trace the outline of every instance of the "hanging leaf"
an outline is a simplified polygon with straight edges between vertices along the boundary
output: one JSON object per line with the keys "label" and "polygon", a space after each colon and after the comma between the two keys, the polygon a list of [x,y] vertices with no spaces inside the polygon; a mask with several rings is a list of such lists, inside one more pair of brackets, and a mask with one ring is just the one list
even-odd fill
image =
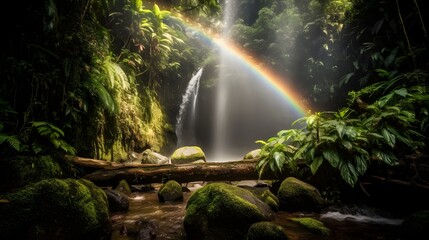
{"label": "hanging leaf", "polygon": [[339,156],[337,150],[333,149],[328,149],[324,151],[323,152],[323,156],[333,167],[337,168],[340,161]]}
{"label": "hanging leaf", "polygon": [[314,158],[312,163],[310,164],[310,168],[313,175],[317,172],[318,168],[320,167],[323,162],[324,158],[320,156],[315,158]]}
{"label": "hanging leaf", "polygon": [[386,142],[389,146],[393,148],[395,145],[396,139],[395,135],[394,135],[389,131],[387,130],[389,129],[383,128],[381,131],[382,134]]}

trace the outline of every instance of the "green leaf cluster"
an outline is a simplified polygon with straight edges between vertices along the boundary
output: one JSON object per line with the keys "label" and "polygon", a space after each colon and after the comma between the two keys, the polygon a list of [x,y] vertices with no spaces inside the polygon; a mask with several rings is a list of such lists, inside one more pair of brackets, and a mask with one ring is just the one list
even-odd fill
{"label": "green leaf cluster", "polygon": [[[305,126],[299,129],[282,130],[276,136],[264,141],[256,141],[262,144],[261,158],[257,165],[260,177],[268,165],[272,171],[284,171],[285,165],[295,170],[297,162],[305,162],[314,175],[324,161],[329,163],[333,168],[337,168],[343,180],[351,186],[355,185],[360,176],[364,175],[368,168],[374,161],[392,165],[399,164],[398,156],[411,153],[417,153],[424,150],[427,130],[429,95],[425,87],[418,84],[427,80],[428,74],[418,70],[417,71],[399,75],[391,80],[374,84],[367,87],[358,92],[351,92],[352,101],[358,101],[357,96],[364,98],[370,95],[382,95],[371,104],[365,104],[364,109],[353,110],[350,106],[335,112],[325,111],[316,113],[297,120],[292,125],[299,124]],[[395,84],[400,80],[403,84]]]}

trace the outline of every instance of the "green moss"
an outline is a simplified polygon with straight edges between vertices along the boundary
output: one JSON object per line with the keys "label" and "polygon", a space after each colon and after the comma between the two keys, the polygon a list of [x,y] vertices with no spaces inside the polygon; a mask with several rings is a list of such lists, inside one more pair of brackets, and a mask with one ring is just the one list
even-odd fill
{"label": "green moss", "polygon": [[203,151],[200,147],[196,146],[186,146],[175,150],[170,158],[172,163],[190,163],[199,160],[204,160],[205,162],[205,155]]}
{"label": "green moss", "polygon": [[279,201],[277,197],[267,188],[262,188],[246,186],[239,186],[242,188],[250,191],[251,192],[258,198],[267,204],[272,210],[277,211],[278,211],[279,205]]}
{"label": "green moss", "polygon": [[183,201],[183,193],[181,185],[176,181],[172,180],[170,180],[161,186],[161,187],[158,192],[158,197],[160,201],[160,202],[173,201]]}
{"label": "green moss", "polygon": [[101,238],[107,239],[111,229],[109,217],[107,198],[103,190],[97,187],[92,183],[86,180],[64,179],[49,179],[35,183],[11,193],[2,196],[10,202],[5,205],[0,205],[0,210],[3,214],[0,218],[0,236],[11,234],[15,237],[19,238],[44,239],[78,239],[82,238],[93,239]]}
{"label": "green moss", "polygon": [[16,156],[9,158],[0,160],[0,192],[5,192],[11,189],[24,186],[30,183],[38,182],[38,181],[51,178],[60,178],[66,176],[68,173],[68,169],[63,170],[63,168],[57,160],[48,155],[44,156]]}
{"label": "green moss", "polygon": [[243,238],[251,224],[273,218],[272,212],[268,206],[254,196],[250,191],[224,183],[211,183],[193,193],[187,203],[184,224],[189,239],[239,239]]}
{"label": "green moss", "polygon": [[271,222],[261,221],[263,222],[258,222],[251,225],[248,232],[247,236],[247,240],[264,240],[268,239],[273,240],[287,240],[288,238],[283,227],[280,226]]}
{"label": "green moss", "polygon": [[291,211],[319,211],[322,207],[324,202],[322,197],[318,190],[313,186],[300,180],[293,177],[288,177],[282,182],[278,192],[277,196],[280,202],[280,208],[284,210]]}
{"label": "green moss", "polygon": [[322,222],[312,218],[304,217],[306,218],[291,218],[290,220],[299,224],[309,231],[316,234],[327,236],[325,235],[330,235],[330,231]]}
{"label": "green moss", "polygon": [[121,180],[118,185],[115,189],[115,190],[125,194],[126,195],[132,194],[131,193],[131,189],[129,185],[126,180]]}

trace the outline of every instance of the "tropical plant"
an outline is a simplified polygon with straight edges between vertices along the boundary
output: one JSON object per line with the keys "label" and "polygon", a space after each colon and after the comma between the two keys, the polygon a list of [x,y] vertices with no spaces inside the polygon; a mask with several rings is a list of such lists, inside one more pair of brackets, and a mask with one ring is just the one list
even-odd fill
{"label": "tropical plant", "polygon": [[[428,75],[424,71],[418,70],[402,74],[390,74],[386,71],[376,70],[388,80],[370,85],[357,92],[349,92],[351,107],[356,103],[359,108],[355,111],[348,107],[336,112],[320,112],[297,120],[293,124],[302,123],[304,128],[279,131],[277,137],[270,138],[267,142],[259,141],[262,145],[261,159],[256,166],[261,175],[269,165],[272,171],[283,171],[286,163],[292,169],[296,168],[296,162],[305,162],[314,175],[325,160],[332,166],[338,169],[341,176],[349,185],[354,186],[360,176],[364,175],[371,163],[375,161],[384,163],[388,165],[395,165],[399,163],[398,156],[424,151],[428,122],[427,106],[429,95],[424,85],[420,85],[427,81]],[[367,105],[366,101],[374,101]]]}

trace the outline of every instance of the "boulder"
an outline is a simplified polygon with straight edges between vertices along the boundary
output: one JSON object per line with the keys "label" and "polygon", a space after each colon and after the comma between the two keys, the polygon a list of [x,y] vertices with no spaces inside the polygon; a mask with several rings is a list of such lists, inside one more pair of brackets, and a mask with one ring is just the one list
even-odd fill
{"label": "boulder", "polygon": [[0,204],[0,239],[44,239],[49,240],[60,239],[64,240],[87,239],[111,239],[111,225],[109,217],[108,202],[105,192],[90,181],[82,179],[78,180],[72,179],[48,179],[34,183],[10,193],[0,196],[0,198],[9,202]]}
{"label": "boulder", "polygon": [[304,218],[291,218],[290,220],[297,223],[305,229],[312,233],[319,235],[324,236],[330,235],[330,230],[320,221],[312,218],[306,217],[302,217]]}
{"label": "boulder", "polygon": [[186,147],[182,147],[175,150],[170,159],[172,164],[183,164],[192,163],[197,161],[202,160],[206,163],[206,159],[205,154],[200,147],[196,146],[184,146]]}
{"label": "boulder", "polygon": [[267,204],[273,211],[277,212],[279,208],[279,201],[277,197],[270,191],[269,187],[260,187],[242,186],[238,186],[244,189],[246,189],[253,193],[255,196]]}
{"label": "boulder", "polygon": [[150,149],[147,149],[140,153],[139,153],[131,151],[128,153],[128,158],[126,162],[124,163],[134,164],[132,163],[151,164],[169,164],[171,160],[167,157]]}
{"label": "boulder", "polygon": [[252,151],[251,151],[245,155],[243,159],[246,160],[256,159],[260,158],[261,149],[256,149]]}
{"label": "boulder", "polygon": [[286,234],[285,233],[285,229],[282,227],[274,223],[266,221],[261,221],[263,222],[258,222],[251,225],[248,232],[247,236],[247,240],[268,240],[266,239],[273,240],[288,240],[288,238]]}
{"label": "boulder", "polygon": [[[12,189],[22,187],[30,183],[34,183],[45,179],[54,178],[64,178],[67,172],[59,163],[59,162],[50,156],[46,155],[44,156],[17,156],[1,159],[0,160],[0,192],[6,192]],[[65,162],[61,164],[66,167],[67,163]]]}
{"label": "boulder", "polygon": [[131,187],[129,185],[126,180],[121,180],[118,184],[116,188],[115,189],[115,190],[124,194],[128,196],[129,195],[130,195],[132,191],[131,192]]}
{"label": "boulder", "polygon": [[127,211],[129,208],[129,201],[127,196],[121,192],[114,190],[110,189],[106,189],[104,190],[108,199],[109,207],[110,212]]}
{"label": "boulder", "polygon": [[142,158],[141,163],[144,164],[169,164],[171,163],[169,158],[165,156],[150,149],[148,149],[142,152]]}
{"label": "boulder", "polygon": [[160,202],[177,201],[183,201],[183,194],[182,187],[178,182],[173,180],[169,180],[164,184],[161,187],[158,192],[158,198]]}
{"label": "boulder", "polygon": [[251,225],[256,222],[272,220],[274,217],[274,213],[269,206],[256,197],[250,191],[224,183],[210,183],[194,192],[187,203],[184,221],[184,226],[188,240],[198,239],[203,240],[226,240],[245,239],[247,233]]}
{"label": "boulder", "polygon": [[295,211],[320,211],[323,207],[324,201],[321,195],[317,189],[313,186],[300,180],[293,177],[288,177],[282,182],[278,191],[277,196],[280,202],[280,209],[282,210],[294,212]]}

